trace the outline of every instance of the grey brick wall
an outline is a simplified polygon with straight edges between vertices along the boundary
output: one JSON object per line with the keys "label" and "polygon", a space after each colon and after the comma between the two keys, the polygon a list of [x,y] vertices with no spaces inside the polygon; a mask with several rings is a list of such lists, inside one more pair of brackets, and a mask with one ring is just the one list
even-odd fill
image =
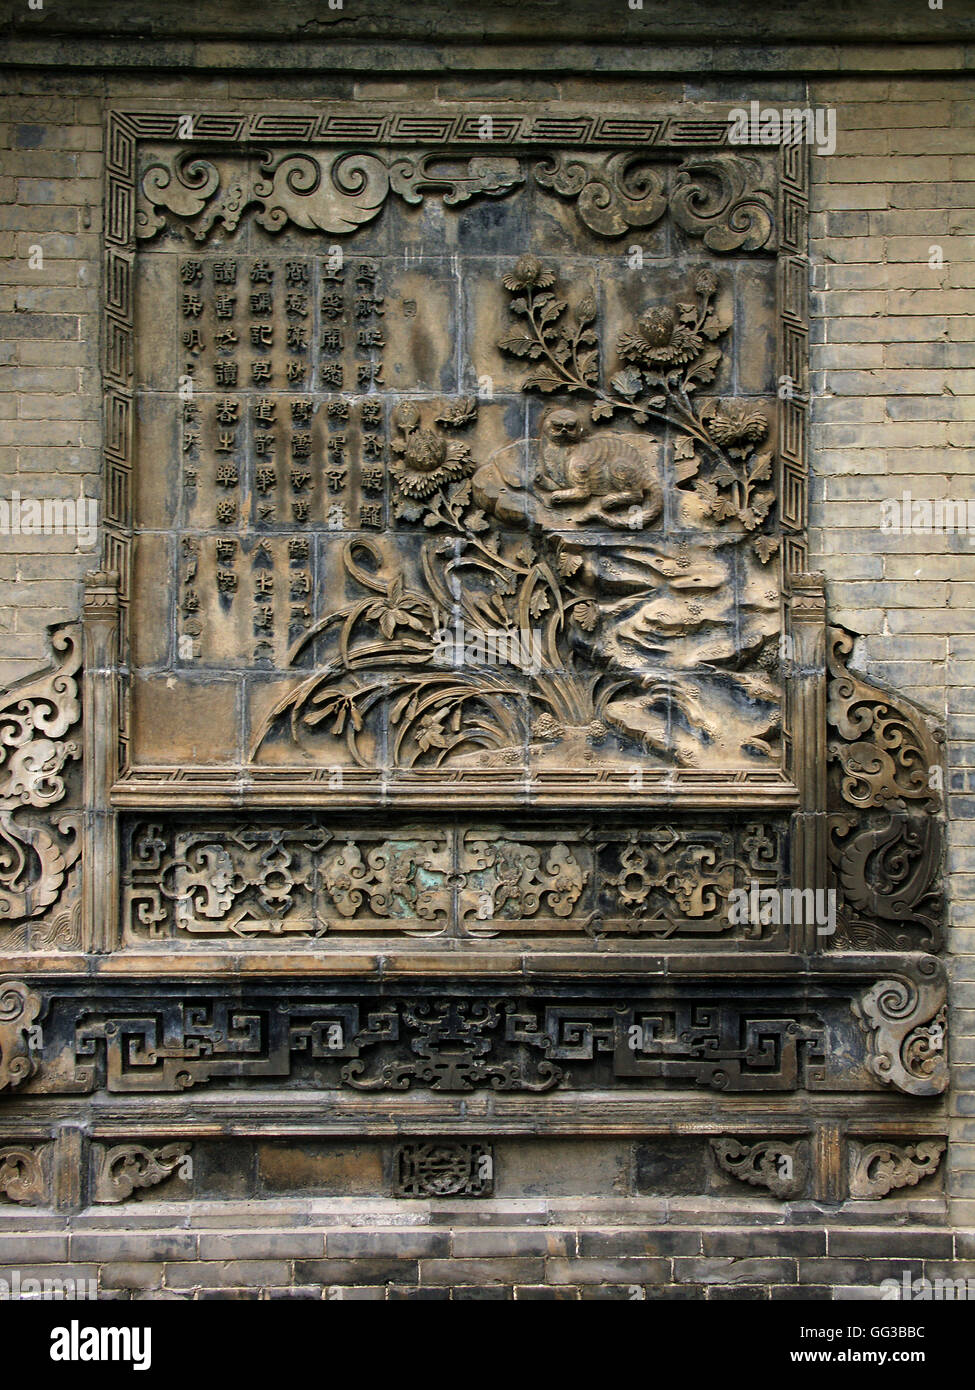
{"label": "grey brick wall", "polygon": [[[975,826],[971,794],[975,731],[975,547],[964,535],[882,534],[881,501],[910,492],[915,499],[972,498],[975,457],[975,108],[970,79],[918,76],[817,81],[809,87],[813,103],[836,107],[838,141],[834,156],[813,158],[811,248],[813,297],[812,563],[826,572],[831,617],[862,634],[855,665],[934,711],[948,730],[950,947],[955,981],[951,1027],[954,1124],[949,1183],[954,1221],[963,1226],[975,1223],[975,1128],[972,1124],[975,1045]],[[932,247],[941,247],[944,265],[931,267]]]}

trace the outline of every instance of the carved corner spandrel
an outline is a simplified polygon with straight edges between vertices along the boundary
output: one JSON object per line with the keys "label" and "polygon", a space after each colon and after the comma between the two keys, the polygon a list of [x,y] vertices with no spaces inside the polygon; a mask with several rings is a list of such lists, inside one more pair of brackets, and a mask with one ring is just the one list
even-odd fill
{"label": "carved corner spandrel", "polygon": [[943,941],[945,903],[941,884],[945,835],[944,731],[932,717],[904,696],[875,686],[848,669],[855,637],[841,628],[830,627],[828,650],[828,721],[829,859],[839,902],[840,942],[856,949],[938,949]]}
{"label": "carved corner spandrel", "polygon": [[932,956],[914,957],[913,968],[896,977],[881,979],[865,991],[852,1005],[853,1015],[866,1040],[868,1069],[877,1080],[906,1094],[919,1097],[933,1097],[942,1094],[948,1087],[946,974],[940,962]]}
{"label": "carved corner spandrel", "polygon": [[0,952],[7,954],[25,947],[77,948],[80,938],[77,873],[71,873],[82,852],[76,764],[82,757],[81,729],[82,713],[78,676],[81,663],[81,632],[77,624],[50,627],[49,642],[54,660],[50,668],[24,680],[0,694]]}

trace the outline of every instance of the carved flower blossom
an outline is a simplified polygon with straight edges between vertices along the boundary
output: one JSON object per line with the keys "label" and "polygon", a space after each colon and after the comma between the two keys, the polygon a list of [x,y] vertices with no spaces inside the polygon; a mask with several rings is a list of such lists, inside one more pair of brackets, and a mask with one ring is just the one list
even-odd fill
{"label": "carved flower blossom", "polygon": [[366,618],[377,622],[383,635],[388,639],[392,638],[398,627],[409,627],[420,632],[426,631],[426,624],[419,615],[424,614],[427,606],[423,601],[404,593],[404,582],[401,575],[397,575],[389,585],[385,597],[372,603],[366,611]]}
{"label": "carved flower blossom", "polygon": [[401,441],[394,442],[392,446],[402,457],[392,464],[390,471],[401,494],[420,499],[426,499],[447,483],[470,475],[476,467],[468,446],[456,441],[447,441],[440,433],[430,430],[414,429]]}
{"label": "carved flower blossom", "polygon": [[548,712],[542,712],[535,721],[531,729],[532,736],[541,741],[556,741],[564,735],[564,726]]}
{"label": "carved flower blossom", "polygon": [[677,323],[672,311],[661,308],[651,308],[643,313],[637,322],[635,333],[625,333],[618,339],[617,350],[623,360],[650,366],[680,366],[688,364],[701,354],[704,345],[702,337],[686,324]]}
{"label": "carved flower blossom", "polygon": [[442,404],[441,412],[436,418],[437,422],[447,428],[462,428],[477,419],[477,402],[475,398],[468,396],[454,399]]}
{"label": "carved flower blossom", "polygon": [[505,288],[511,291],[546,288],[555,283],[555,275],[549,270],[545,268],[537,257],[529,253],[520,257],[512,271],[504,275],[502,282]]}
{"label": "carved flower blossom", "polygon": [[746,402],[734,398],[720,400],[708,406],[701,414],[709,434],[716,443],[727,446],[757,443],[764,439],[768,431],[768,422],[763,410],[749,406]]}
{"label": "carved flower blossom", "polygon": [[718,278],[710,269],[704,268],[698,272],[694,282],[695,291],[702,296],[711,296],[716,292],[719,283]]}

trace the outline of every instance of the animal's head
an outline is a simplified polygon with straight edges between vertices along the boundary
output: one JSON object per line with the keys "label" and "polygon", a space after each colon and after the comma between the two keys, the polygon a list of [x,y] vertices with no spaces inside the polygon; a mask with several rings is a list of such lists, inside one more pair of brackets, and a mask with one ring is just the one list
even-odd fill
{"label": "animal's head", "polygon": [[563,446],[578,442],[582,439],[584,432],[583,422],[578,412],[572,408],[560,407],[547,412],[542,421],[541,427],[542,435],[553,442]]}

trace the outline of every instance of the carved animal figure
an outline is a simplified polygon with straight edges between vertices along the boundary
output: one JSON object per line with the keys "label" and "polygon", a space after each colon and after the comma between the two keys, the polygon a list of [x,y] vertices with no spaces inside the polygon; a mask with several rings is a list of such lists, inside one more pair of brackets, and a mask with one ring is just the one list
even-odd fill
{"label": "carved animal figure", "polygon": [[572,516],[577,521],[597,520],[616,528],[633,526],[633,514],[620,515],[622,509],[640,508],[636,526],[646,526],[660,515],[663,505],[659,460],[660,447],[656,442],[634,435],[600,432],[589,439],[587,427],[579,413],[572,408],[560,407],[547,412],[541,424],[541,467],[535,477],[536,486],[548,494],[547,500],[552,506],[583,505]]}

